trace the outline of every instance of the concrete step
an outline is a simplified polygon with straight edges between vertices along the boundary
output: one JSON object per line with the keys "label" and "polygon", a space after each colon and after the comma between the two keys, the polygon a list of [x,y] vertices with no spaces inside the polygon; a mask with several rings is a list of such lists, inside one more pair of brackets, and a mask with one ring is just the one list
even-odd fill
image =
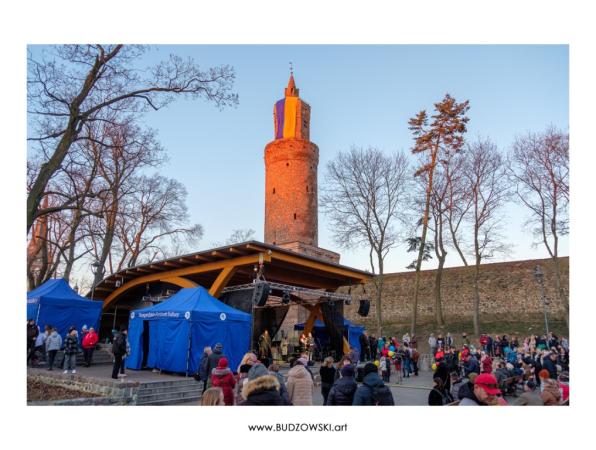
{"label": "concrete step", "polygon": [[184,390],[197,390],[202,386],[195,382],[196,386],[183,384],[182,385],[166,386],[155,387],[139,388],[138,392],[138,396],[153,395],[165,394],[169,393],[178,392]]}
{"label": "concrete step", "polygon": [[197,388],[192,390],[180,390],[173,392],[166,392],[157,394],[145,395],[138,393],[137,396],[137,405],[149,405],[170,404],[174,404],[201,400],[201,393]]}
{"label": "concrete step", "polygon": [[189,397],[172,399],[158,400],[146,403],[142,403],[137,400],[136,406],[163,406],[178,405],[186,403],[195,402],[200,400],[201,396],[199,395],[195,397]]}
{"label": "concrete step", "polygon": [[154,382],[141,382],[139,385],[139,391],[150,388],[169,387],[173,386],[177,386],[194,385],[199,386],[200,384],[191,377],[183,378],[179,380],[174,380]]}

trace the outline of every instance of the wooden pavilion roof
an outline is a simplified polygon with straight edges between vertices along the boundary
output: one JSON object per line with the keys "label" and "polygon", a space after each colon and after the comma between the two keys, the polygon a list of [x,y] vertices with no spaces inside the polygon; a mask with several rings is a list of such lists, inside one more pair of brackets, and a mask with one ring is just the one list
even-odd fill
{"label": "wooden pavilion roof", "polygon": [[[242,285],[252,282],[253,267],[261,261],[265,264],[265,275],[266,281],[314,289],[323,289],[334,293],[339,287],[363,284],[375,275],[369,272],[351,268],[256,241],[250,241],[232,245],[198,252],[124,269],[108,276],[95,287],[94,299],[104,301],[104,310],[117,303],[118,299],[132,294],[141,297],[145,292],[145,285],[154,282],[167,282],[182,287],[204,286],[217,299],[224,287]],[[122,285],[116,288],[116,281],[121,281]]]}

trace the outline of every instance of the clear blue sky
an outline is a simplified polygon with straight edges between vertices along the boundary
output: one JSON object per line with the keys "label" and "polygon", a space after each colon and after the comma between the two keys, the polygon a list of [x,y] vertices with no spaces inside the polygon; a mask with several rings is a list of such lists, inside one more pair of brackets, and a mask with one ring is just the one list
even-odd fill
{"label": "clear blue sky", "polygon": [[[193,222],[203,223],[206,232],[199,249],[210,249],[210,243],[224,240],[236,229],[251,228],[256,231],[256,239],[263,240],[265,171],[263,160],[264,146],[273,139],[274,128],[272,114],[274,103],[282,97],[289,78],[289,61],[293,63],[295,80],[301,97],[311,105],[311,140],[320,147],[319,181],[323,176],[326,162],[340,150],[346,150],[351,144],[410,152],[413,140],[407,125],[408,119],[422,109],[430,110],[448,92],[459,101],[470,100],[468,137],[473,138],[479,133],[492,139],[505,151],[516,133],[543,130],[549,123],[564,129],[569,125],[569,49],[562,45],[466,45],[452,46],[398,45],[287,46],[165,45],[148,52],[146,64],[166,58],[169,53],[192,57],[204,67],[222,64],[234,65],[237,75],[235,88],[240,100],[238,108],[226,108],[221,112],[211,105],[200,101],[177,101],[167,108],[147,115],[147,124],[159,130],[159,136],[171,158],[170,164],[162,169],[162,174],[177,178],[185,184],[189,193],[188,203]],[[510,218],[508,234],[515,245],[514,259],[547,258],[547,252],[540,248],[536,251],[530,249],[530,238],[520,230],[523,211],[511,204],[507,211]],[[402,271],[413,258],[402,246],[390,251],[386,266],[387,272]],[[368,268],[368,252],[364,250],[354,253],[343,253],[341,263],[361,269]],[[335,251],[324,216],[319,214],[319,246]],[[565,238],[561,244],[561,255],[568,255],[568,246]],[[461,265],[459,258],[448,258],[449,266]],[[434,268],[435,261],[424,264],[424,268]]]}

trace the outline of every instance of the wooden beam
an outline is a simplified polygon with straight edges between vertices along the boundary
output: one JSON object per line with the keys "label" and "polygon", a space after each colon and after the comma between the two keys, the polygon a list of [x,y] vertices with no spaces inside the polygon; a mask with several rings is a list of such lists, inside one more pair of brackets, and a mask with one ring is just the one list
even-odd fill
{"label": "wooden beam", "polygon": [[141,267],[135,269],[139,272],[150,273],[155,273],[155,270],[151,270],[146,268],[139,268]]}
{"label": "wooden beam", "polygon": [[233,257],[233,255],[230,255],[230,254],[218,251],[213,251],[212,250],[211,255],[215,257],[228,259],[229,258]]}
{"label": "wooden beam", "polygon": [[196,283],[192,281],[185,278],[179,277],[167,277],[169,278],[164,278],[159,281],[174,284],[183,288],[191,288],[200,286]]}
{"label": "wooden beam", "polygon": [[173,267],[178,268],[184,267],[184,265],[177,263],[175,263],[171,261],[166,261],[165,263],[164,261],[165,266],[169,266]]}
{"label": "wooden beam", "polygon": [[[142,284],[160,280],[164,278],[179,277],[184,277],[190,275],[220,270],[227,267],[238,267],[258,263],[259,259],[259,254],[254,254],[220,261],[216,261],[198,265],[150,274],[139,277],[124,284],[109,295],[104,302],[104,310],[108,307],[119,297],[134,287]],[[270,256],[265,254],[262,259],[266,262],[271,262]]]}
{"label": "wooden beam", "polygon": [[191,260],[185,258],[181,258],[180,257],[179,262],[187,264],[195,264],[195,262]]}
{"label": "wooden beam", "polygon": [[208,257],[204,255],[195,255],[194,257],[199,260],[208,262],[212,261],[212,258]]}
{"label": "wooden beam", "polygon": [[223,269],[211,287],[209,292],[213,297],[218,298],[221,294],[222,290],[226,287],[227,284],[235,274],[239,268],[235,266],[231,266]]}
{"label": "wooden beam", "polygon": [[274,259],[289,262],[301,266],[316,269],[328,274],[333,274],[356,279],[355,283],[365,282],[366,280],[361,273],[358,273],[345,268],[335,267],[316,261],[306,260],[297,256],[284,254],[280,252],[276,252],[270,256]]}

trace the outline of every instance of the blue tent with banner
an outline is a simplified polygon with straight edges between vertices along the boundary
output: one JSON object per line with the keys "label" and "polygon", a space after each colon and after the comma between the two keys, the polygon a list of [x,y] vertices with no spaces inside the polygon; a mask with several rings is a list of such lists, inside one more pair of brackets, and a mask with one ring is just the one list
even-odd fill
{"label": "blue tent with banner", "polygon": [[102,312],[103,302],[86,299],[75,292],[64,278],[49,280],[41,286],[27,294],[27,318],[33,318],[42,331],[46,323],[56,328],[64,340],[70,326],[75,326],[78,331],[85,325],[98,331]]}
{"label": "blue tent with banner", "polygon": [[224,304],[212,296],[202,287],[182,289],[170,298],[154,306],[130,312],[129,336],[130,354],[125,360],[125,367],[138,370],[145,366],[174,372],[192,374],[198,370],[201,356],[205,347],[214,347],[216,343],[222,344],[222,350],[228,360],[231,370],[235,370],[245,353],[249,351],[252,316]]}
{"label": "blue tent with banner", "polygon": [[[344,317],[344,326],[343,335],[348,340],[349,344],[353,346],[361,353],[361,347],[359,342],[359,338],[363,331],[365,331],[365,326],[358,326],[350,322]],[[313,337],[315,338],[315,342],[319,342],[316,339],[320,340],[320,345],[327,345],[329,341],[329,336],[323,323],[317,318],[315,321],[313,328]],[[303,330],[307,324],[303,323],[294,325],[294,330]]]}

